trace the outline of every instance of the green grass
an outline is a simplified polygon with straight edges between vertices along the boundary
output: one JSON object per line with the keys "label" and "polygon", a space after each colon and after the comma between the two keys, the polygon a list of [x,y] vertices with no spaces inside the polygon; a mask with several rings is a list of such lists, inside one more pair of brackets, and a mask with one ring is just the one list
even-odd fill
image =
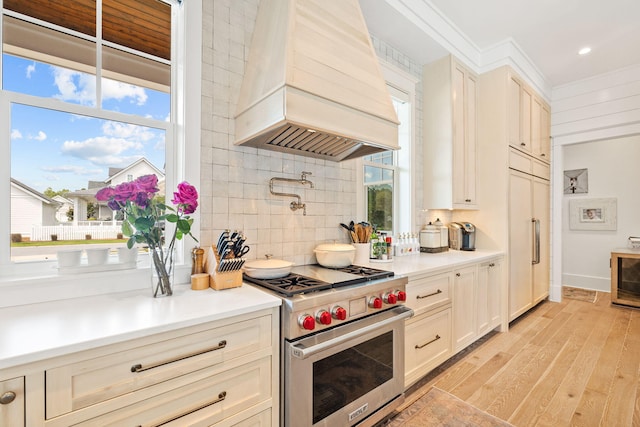
{"label": "green grass", "polygon": [[11,242],[11,247],[19,247],[54,246],[78,245],[89,244],[105,244],[122,243],[126,243],[128,239],[110,239],[102,240],[94,239],[88,240],[85,239],[81,240],[66,240],[50,241],[16,242]]}

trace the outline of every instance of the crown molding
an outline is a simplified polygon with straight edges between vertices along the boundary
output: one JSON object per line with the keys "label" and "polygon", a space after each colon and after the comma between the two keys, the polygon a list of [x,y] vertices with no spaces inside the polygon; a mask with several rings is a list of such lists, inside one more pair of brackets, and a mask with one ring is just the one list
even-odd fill
{"label": "crown molding", "polygon": [[393,7],[427,36],[432,39],[477,73],[483,73],[504,65],[509,65],[542,96],[548,101],[551,99],[551,85],[543,74],[512,38],[508,38],[485,49],[481,49],[460,29],[436,7],[428,0],[384,0]]}

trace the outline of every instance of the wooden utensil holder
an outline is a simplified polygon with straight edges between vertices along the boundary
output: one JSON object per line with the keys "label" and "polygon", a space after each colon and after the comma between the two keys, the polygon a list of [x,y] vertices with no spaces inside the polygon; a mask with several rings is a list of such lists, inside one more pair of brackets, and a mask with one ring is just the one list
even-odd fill
{"label": "wooden utensil holder", "polygon": [[215,290],[220,290],[238,287],[242,286],[242,269],[238,270],[225,272],[219,272],[217,269],[221,262],[220,257],[215,247],[213,247],[213,252],[216,259],[216,267],[209,276],[209,286]]}

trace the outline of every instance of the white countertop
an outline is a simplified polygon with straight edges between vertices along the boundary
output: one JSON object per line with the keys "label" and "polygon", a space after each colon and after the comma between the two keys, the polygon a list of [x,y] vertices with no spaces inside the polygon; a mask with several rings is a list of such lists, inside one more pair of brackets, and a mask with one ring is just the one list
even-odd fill
{"label": "white countertop", "polygon": [[211,289],[196,291],[191,290],[189,285],[176,285],[172,297],[152,298],[150,289],[11,307],[0,309],[0,370],[6,368],[101,346],[226,318],[281,305],[280,299],[245,284],[240,287],[218,291]]}
{"label": "white countertop", "polygon": [[498,251],[481,250],[469,251],[449,250],[449,251],[438,253],[422,253],[418,255],[407,255],[399,257],[394,257],[391,262],[369,262],[366,266],[383,270],[388,270],[393,271],[397,275],[406,275],[411,276],[430,273],[440,270],[472,263],[476,263],[503,255],[505,253]]}
{"label": "white countertop", "polygon": [[[188,285],[177,285],[173,296],[156,299],[152,298],[149,289],[11,307],[0,309],[0,363],[2,369],[101,346],[226,318],[281,305],[280,299],[244,283],[241,287],[219,291],[212,290],[192,291]],[[482,250],[470,251],[449,251],[441,253],[412,255],[394,258],[391,262],[369,262],[368,267],[394,271],[396,275],[418,275],[478,262],[500,256],[503,252]]]}

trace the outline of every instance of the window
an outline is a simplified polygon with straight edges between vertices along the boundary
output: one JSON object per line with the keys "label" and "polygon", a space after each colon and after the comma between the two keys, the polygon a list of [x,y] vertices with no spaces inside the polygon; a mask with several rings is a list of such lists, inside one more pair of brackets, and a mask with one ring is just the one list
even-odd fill
{"label": "window", "polygon": [[394,210],[394,197],[396,185],[396,181],[394,178],[397,174],[397,170],[395,158],[395,153],[391,151],[388,151],[364,157],[364,182],[366,197],[366,221],[375,226],[377,230],[392,233],[394,228],[393,224]]}
{"label": "window", "polygon": [[[0,170],[0,181],[11,183],[0,191],[2,218],[0,228],[14,242],[0,242],[0,277],[50,272],[55,254],[52,242],[59,244],[65,239],[82,240],[89,237],[96,242],[117,237],[119,225],[108,208],[98,204],[93,196],[99,188],[130,180],[147,173],[157,174],[163,190],[186,178],[195,185],[199,184],[199,166],[188,172],[183,165],[199,145],[199,120],[188,119],[188,115],[199,116],[199,104],[186,101],[187,91],[199,94],[199,80],[188,88],[185,82],[200,74],[201,0],[190,1],[189,7],[178,0],[76,0],[69,2],[3,0],[0,34],[3,50],[0,60],[0,143],[1,157],[5,163]],[[185,121],[192,121],[196,142],[186,146]],[[32,248],[12,244],[21,241],[31,241]],[[195,53],[179,48],[188,44],[194,47]]]}
{"label": "window", "polygon": [[363,190],[359,198],[358,211],[360,217],[364,217],[370,223],[376,226],[378,230],[393,234],[412,231],[415,218],[413,213],[414,199],[414,178],[411,172],[415,161],[411,153],[413,152],[414,94],[417,80],[391,65],[381,62],[382,68],[388,83],[387,87],[391,95],[393,104],[400,122],[399,129],[399,144],[401,149],[397,151],[388,151],[364,157],[362,161],[361,175],[360,180]]}

